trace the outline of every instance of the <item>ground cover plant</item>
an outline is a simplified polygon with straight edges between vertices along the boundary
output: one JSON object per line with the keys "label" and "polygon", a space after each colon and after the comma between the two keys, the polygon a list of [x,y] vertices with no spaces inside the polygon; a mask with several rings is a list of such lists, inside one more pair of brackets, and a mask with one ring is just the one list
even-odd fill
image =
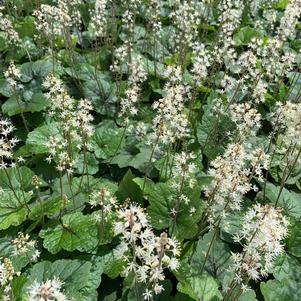
{"label": "ground cover plant", "polygon": [[301,53],[301,0],[190,0],[185,1],[145,0],[1,0],[0,8],[0,300],[7,301],[160,301],[299,301],[301,297],[301,89],[300,67]]}

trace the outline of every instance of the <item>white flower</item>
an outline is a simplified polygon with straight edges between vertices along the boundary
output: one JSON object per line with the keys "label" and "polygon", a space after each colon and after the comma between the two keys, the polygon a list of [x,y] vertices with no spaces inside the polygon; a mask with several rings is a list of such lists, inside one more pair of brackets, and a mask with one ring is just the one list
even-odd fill
{"label": "white flower", "polygon": [[[115,234],[121,234],[121,242],[118,247],[114,250],[114,254],[118,257],[126,261],[126,266],[123,272],[127,276],[130,272],[134,272],[139,282],[149,283],[156,294],[162,291],[163,287],[158,283],[166,278],[165,277],[163,272],[165,268],[176,269],[179,265],[179,261],[174,257],[178,256],[179,244],[174,240],[168,238],[167,234],[163,232],[159,237],[155,235],[151,227],[149,226],[147,214],[139,207],[133,204],[131,204],[126,207],[119,209],[117,213],[117,220],[115,223],[114,230]],[[150,298],[147,290],[145,298]]]}
{"label": "white flower", "polygon": [[301,1],[299,0],[291,0],[293,1],[289,1],[287,6],[286,7],[284,15],[281,19],[280,21],[280,25],[278,29],[278,34],[281,40],[292,39],[296,38],[295,37],[296,31],[296,27],[299,21],[299,19],[301,15]]}
{"label": "white flower", "polygon": [[15,128],[14,127],[11,122],[7,119],[0,119],[0,163],[1,169],[11,167],[15,167],[16,165],[17,164],[13,161],[14,155],[14,148],[17,144],[19,140],[15,137],[11,137],[11,135]]}
{"label": "white flower", "polygon": [[152,300],[153,296],[153,294],[151,290],[148,289],[147,288],[143,294],[143,295],[144,300],[148,300],[146,301],[151,300]]}
{"label": "white flower", "polygon": [[10,293],[12,289],[12,287],[11,285],[14,278],[14,276],[19,276],[20,274],[20,272],[15,272],[14,268],[10,259],[4,257],[3,262],[4,263],[0,262],[0,285],[4,292],[4,297],[3,295],[4,301],[7,297],[7,300],[10,300]]}
{"label": "white flower", "polygon": [[269,156],[265,154],[261,148],[251,151],[248,145],[242,144],[229,144],[225,152],[222,157],[220,156],[211,162],[211,167],[209,170],[209,175],[215,178],[205,190],[205,194],[208,199],[206,205],[208,210],[212,216],[210,220],[214,221],[218,217],[222,218],[226,216],[226,212],[236,210],[240,210],[244,195],[252,189],[252,186],[250,182],[254,177],[262,177],[263,168],[267,168],[269,160]]}
{"label": "white flower", "polygon": [[270,205],[261,205],[257,204],[248,210],[244,217],[244,221],[239,233],[236,238],[236,241],[240,242],[243,247],[243,254],[238,254],[232,253],[233,269],[236,274],[236,280],[243,279],[245,275],[254,280],[257,280],[267,275],[267,270],[271,267],[275,257],[283,252],[283,246],[281,242],[286,236],[288,232],[288,222],[282,214],[280,209],[276,209]]}
{"label": "white flower", "polygon": [[28,289],[28,297],[30,301],[42,301],[40,300],[47,301],[68,301],[67,297],[61,292],[61,290],[62,282],[55,278],[42,283],[38,283],[36,280]]}

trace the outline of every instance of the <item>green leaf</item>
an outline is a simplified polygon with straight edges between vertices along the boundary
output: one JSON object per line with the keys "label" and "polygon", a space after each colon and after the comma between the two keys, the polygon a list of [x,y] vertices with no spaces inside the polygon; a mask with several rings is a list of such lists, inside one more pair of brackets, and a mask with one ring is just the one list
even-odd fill
{"label": "green leaf", "polygon": [[11,86],[9,84],[6,79],[0,79],[0,94],[1,94],[6,97],[11,97],[15,92]]}
{"label": "green leaf", "polygon": [[188,295],[181,293],[178,292],[175,297],[175,301],[191,301],[195,299],[190,298]]}
{"label": "green leaf", "polygon": [[97,301],[97,288],[101,281],[101,266],[96,261],[87,262],[89,261],[61,259],[53,262],[45,261],[39,263],[33,266],[33,267],[29,272],[28,282],[26,283],[26,287],[30,286],[35,281],[40,283],[53,278],[59,278],[63,283],[62,289],[67,296],[77,301]]}
{"label": "green leaf", "polygon": [[147,72],[148,74],[162,77],[166,76],[166,66],[160,62],[157,61],[155,62],[151,60],[144,56],[140,55],[142,63],[142,64]]}
{"label": "green leaf", "polygon": [[[198,232],[198,222],[201,217],[203,210],[202,204],[200,198],[201,185],[196,184],[195,188],[184,187],[183,193],[190,200],[188,204],[182,202],[178,211],[177,217],[175,223],[171,211],[175,206],[178,195],[173,186],[171,181],[164,183],[161,182],[156,184],[147,178],[145,179],[137,178],[133,181],[138,184],[144,193],[144,195],[148,200],[150,204],[147,210],[150,217],[152,226],[156,229],[160,230],[168,228],[170,232],[174,231],[173,235],[180,240],[187,238],[192,238]],[[189,210],[193,207],[195,208],[195,212],[191,214]]]}
{"label": "green leaf", "polygon": [[287,248],[287,252],[297,257],[301,257],[301,225],[300,221],[296,221],[296,222],[291,224],[291,226],[289,230],[289,236],[286,241]]}
{"label": "green leaf", "polygon": [[50,136],[56,136],[60,134],[59,130],[59,126],[58,123],[53,122],[51,123],[45,124],[39,127],[38,127],[28,134],[27,141],[26,139],[26,144],[31,152],[34,154],[43,154],[48,152],[49,150],[47,146],[46,145],[49,140]]}
{"label": "green leaf", "polygon": [[[133,42],[137,42],[140,38],[141,39],[145,38],[146,32],[145,27],[140,25],[135,25],[133,29],[133,38],[132,36]],[[119,35],[122,40],[123,41],[127,41],[128,37],[128,35],[124,32]]]}
{"label": "green leaf", "polygon": [[67,72],[73,72],[72,76],[79,79],[83,81],[82,84],[84,97],[92,101],[94,105],[95,111],[103,115],[113,115],[117,109],[115,108],[117,99],[116,94],[116,85],[110,81],[109,77],[102,73],[94,67],[90,65],[84,63],[75,68],[75,72],[69,69]]}
{"label": "green leaf", "polygon": [[130,151],[126,150],[122,151],[111,160],[110,161],[111,164],[117,164],[120,168],[131,167],[132,167],[147,175],[148,176],[155,176],[153,168],[154,163],[150,162],[150,158],[153,157],[154,160],[157,156],[156,154],[153,154],[153,150],[152,147],[146,147],[142,146]]}
{"label": "green leaf", "polygon": [[275,280],[270,280],[266,282],[262,282],[260,285],[261,292],[264,297],[264,301],[300,301],[301,289],[300,283],[290,280],[281,280],[283,281]]}
{"label": "green leaf", "polygon": [[118,188],[117,194],[116,194],[119,199],[124,200],[128,198],[135,202],[141,202],[142,198],[142,194],[140,189],[138,185],[133,180],[135,177],[131,171],[130,169],[129,169],[121,181]]}
{"label": "green leaf", "polygon": [[16,230],[18,229],[14,228],[11,228],[6,231],[1,231],[0,246],[0,257],[3,258],[9,258],[12,262],[15,271],[19,271],[23,268],[30,262],[30,258],[26,256],[19,256],[21,255],[16,256],[12,256],[15,247],[12,244],[12,240],[16,238],[18,235]]}
{"label": "green leaf", "polygon": [[[301,198],[301,194],[290,191],[285,188],[283,188],[278,201],[277,206],[283,208],[286,215],[289,215],[295,218],[300,218],[301,216],[301,204],[300,200]],[[266,188],[265,193],[266,197],[274,204],[276,203],[280,190],[280,186],[275,186],[274,184],[267,182],[266,184]],[[257,197],[261,199],[263,198],[263,192],[259,192]],[[263,183],[261,186],[264,187]]]}
{"label": "green leaf", "polygon": [[54,189],[53,197],[61,197],[61,195],[66,195],[69,201],[66,205],[65,210],[74,212],[75,209],[83,209],[84,204],[89,201],[89,197],[92,191],[96,191],[104,188],[108,189],[114,194],[117,189],[117,184],[113,182],[106,179],[98,179],[93,177],[89,175],[87,176],[85,175],[81,177],[73,177],[71,181],[65,174],[61,179],[57,178],[54,183],[52,188]]}
{"label": "green leaf", "polygon": [[289,0],[280,0],[277,5],[277,8],[281,9],[285,9],[289,2]]}
{"label": "green leaf", "polygon": [[[231,255],[229,247],[219,239],[218,235],[216,235],[210,249],[209,255],[208,255],[204,269],[213,277],[222,280],[224,277],[226,272],[229,267],[230,261],[230,257]],[[213,230],[203,236],[198,242],[196,249],[192,256],[191,261],[192,265],[200,270],[202,269],[210,244],[213,238]]]}
{"label": "green leaf", "polygon": [[23,112],[32,112],[30,113],[42,111],[48,107],[50,102],[48,98],[47,98],[41,93],[35,93],[30,97],[29,101],[19,100],[20,96],[16,95],[11,97],[2,105],[2,109],[3,113],[9,115],[7,116],[11,116],[19,114]]}
{"label": "green leaf", "polygon": [[[96,68],[96,67],[91,65],[87,63],[79,63],[74,66],[69,68],[65,68],[65,72],[70,76],[83,81],[94,81],[98,79],[106,80],[107,76]],[[83,60],[83,58],[80,59]]]}
{"label": "green leaf", "polygon": [[52,70],[53,69],[53,65],[52,61],[48,60],[36,60],[38,61],[24,63],[20,66],[21,76],[21,81],[24,83],[30,83],[30,85],[34,87],[39,86],[40,86],[42,82],[46,77]]}
{"label": "green leaf", "polygon": [[218,285],[214,278],[206,274],[207,273],[200,274],[198,270],[191,266],[186,263],[182,262],[181,266],[179,270],[177,270],[175,274],[179,282],[177,286],[178,291],[187,295],[194,300],[199,301],[210,301],[221,300],[222,296],[218,289]]}
{"label": "green leaf", "polygon": [[[204,106],[204,113],[201,122],[197,128],[197,137],[198,141],[203,148],[204,154],[211,160],[222,153],[225,147],[221,143],[222,140],[226,143],[225,139],[227,131],[233,131],[235,127],[233,123],[229,117],[225,115],[217,117],[212,113],[213,111],[212,106],[213,108],[212,100],[211,103]],[[215,96],[212,94],[212,98]]]}
{"label": "green leaf", "polygon": [[35,32],[36,34],[35,22],[35,18],[32,16],[25,16],[21,23],[16,25],[16,30],[21,38],[28,37],[32,37],[33,39]]}
{"label": "green leaf", "polygon": [[278,256],[274,262],[273,266],[272,271],[273,274],[276,279],[281,281],[287,279],[289,279],[301,282],[301,265],[299,261],[294,257],[286,253],[284,253],[279,256]]}
{"label": "green leaf", "polygon": [[34,204],[31,204],[30,209],[31,210],[28,216],[30,220],[39,220],[45,216],[49,217],[58,216],[60,212],[64,207],[66,202],[59,197],[54,197],[49,199],[41,201],[40,203],[38,199]]}
{"label": "green leaf", "polygon": [[230,243],[234,243],[233,238],[234,235],[240,233],[243,222],[244,212],[242,211],[235,211],[237,212],[232,212],[231,214],[226,216],[224,220],[221,224],[221,231],[220,235],[221,239],[225,241]]}
{"label": "green leaf", "polygon": [[7,40],[6,42],[6,36],[5,32],[2,32],[1,30],[0,35],[0,50],[1,52],[7,48],[7,42],[6,44]]}
{"label": "green leaf", "polygon": [[[86,159],[84,153],[81,153],[77,159],[75,166],[76,170],[79,174],[83,174],[87,173],[91,175],[93,175],[97,173],[99,169],[98,163],[99,163],[97,159],[95,158],[94,154],[88,153],[86,153]],[[85,163],[86,160],[86,165]]]}
{"label": "green leaf", "polygon": [[257,301],[256,294],[254,290],[250,289],[247,291],[242,293],[238,299],[236,300],[239,301]]}
{"label": "green leaf", "polygon": [[22,294],[22,290],[25,285],[27,281],[27,277],[21,274],[20,276],[16,277],[14,277],[12,284],[12,289],[14,298],[16,298],[16,300],[20,300]]}
{"label": "green leaf", "polygon": [[50,252],[54,254],[58,253],[62,249],[70,251],[78,250],[84,252],[94,252],[98,244],[97,232],[97,228],[94,222],[90,216],[85,216],[79,212],[62,216],[62,224],[58,222],[50,223],[45,228],[40,231],[39,236],[44,239],[43,246]]}
{"label": "green leaf", "polygon": [[6,229],[12,226],[18,226],[25,221],[27,216],[28,210],[25,205],[30,201],[30,197],[28,193],[15,190],[13,191],[3,189],[0,193],[0,229]]}
{"label": "green leaf", "polygon": [[113,279],[117,278],[124,269],[124,261],[123,261],[120,259],[115,257],[113,252],[112,251],[103,256],[101,256],[101,259],[103,263],[104,270],[103,270],[106,275]]}
{"label": "green leaf", "polygon": [[255,29],[248,26],[241,28],[233,37],[234,45],[237,46],[248,45],[254,37],[261,37],[262,35],[259,31]]}
{"label": "green leaf", "polygon": [[123,135],[124,129],[122,128],[118,128],[113,121],[103,121],[96,129],[92,137],[91,144],[93,152],[94,151],[96,158],[101,159],[108,159],[115,155],[117,151],[121,149],[124,145],[124,139]]}
{"label": "green leaf", "polygon": [[32,182],[32,178],[34,174],[32,170],[25,166],[20,166],[22,167],[8,168],[4,169],[0,169],[0,179],[1,187],[4,189],[25,190],[26,191],[33,189]]}

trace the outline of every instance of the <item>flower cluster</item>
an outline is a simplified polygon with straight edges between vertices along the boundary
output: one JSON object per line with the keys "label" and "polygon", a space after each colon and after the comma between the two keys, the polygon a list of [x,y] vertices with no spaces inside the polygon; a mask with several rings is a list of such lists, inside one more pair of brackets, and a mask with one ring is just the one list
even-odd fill
{"label": "flower cluster", "polygon": [[123,11],[121,22],[123,31],[125,32],[126,38],[124,41],[124,45],[121,46],[124,46],[127,50],[127,54],[129,59],[129,63],[131,60],[131,56],[133,48],[133,41],[136,17],[141,3],[141,0],[130,0],[126,2],[124,13]]}
{"label": "flower cluster", "polygon": [[196,165],[192,161],[196,158],[195,154],[182,151],[181,153],[177,153],[175,156],[174,161],[174,166],[172,172],[173,176],[175,177],[179,177],[183,183],[185,183],[189,180],[189,186],[194,187],[194,182],[193,175],[196,173],[197,169]]}
{"label": "flower cluster", "polygon": [[61,80],[53,74],[48,75],[43,83],[43,87],[48,90],[46,96],[51,99],[52,103],[50,112],[50,116],[54,116],[62,120],[69,125],[70,121],[74,119],[73,109],[75,105],[75,100],[71,97],[70,97]]}
{"label": "flower cluster", "polygon": [[162,28],[162,24],[160,18],[160,0],[150,0],[149,6],[147,9],[146,14],[148,18],[148,23],[150,27],[151,32],[157,37],[160,37],[161,32]]}
{"label": "flower cluster", "polygon": [[[191,201],[188,195],[183,191],[187,186],[192,189],[195,187],[196,183],[195,175],[197,171],[196,164],[193,162],[197,156],[193,153],[183,151],[174,155],[173,162],[174,162],[172,170],[172,174],[173,178],[170,182],[171,187],[175,188],[176,192],[175,202],[175,206],[170,210],[170,214],[174,219],[174,223],[176,223],[177,214],[184,209],[180,207],[183,203],[187,206]],[[189,206],[189,213],[190,215],[194,214],[196,210],[194,206]],[[171,201],[174,201],[172,196],[170,197]]]}
{"label": "flower cluster", "polygon": [[46,145],[49,150],[49,155],[46,159],[47,162],[50,163],[54,160],[57,164],[57,170],[61,172],[66,171],[68,175],[72,175],[74,172],[74,167],[76,163],[76,160],[72,158],[72,153],[71,155],[67,148],[68,146],[68,141],[65,140],[60,137],[56,136],[51,136],[46,144]]}
{"label": "flower cluster", "polygon": [[84,148],[89,149],[90,145],[88,143],[94,132],[94,127],[92,123],[94,119],[90,112],[93,110],[92,102],[86,99],[80,99],[77,105],[75,121],[75,125],[79,130],[79,139],[81,144]]}
{"label": "flower cluster", "polygon": [[299,22],[299,19],[301,15],[301,1],[299,0],[293,0],[288,2],[288,4],[285,10],[284,16],[282,17],[280,21],[280,25],[278,29],[278,33],[279,37],[283,42],[287,39],[294,39],[296,34],[296,27]]}
{"label": "flower cluster", "polygon": [[51,98],[52,104],[49,114],[50,116],[60,123],[62,131],[61,135],[51,136],[48,143],[46,145],[49,149],[50,156],[46,159],[49,163],[54,159],[57,164],[57,168],[60,172],[66,170],[69,175],[73,173],[76,160],[74,156],[74,151],[79,152],[82,148],[86,150],[90,148],[89,139],[93,135],[94,129],[92,125],[93,117],[90,113],[92,109],[91,102],[85,99],[78,101],[69,96],[60,79],[56,78],[53,74],[49,74],[42,86],[50,91],[46,95]]}
{"label": "flower cluster", "polygon": [[5,301],[11,301],[12,282],[14,278],[14,276],[19,276],[21,272],[16,272],[11,261],[7,258],[2,259],[4,260],[0,264],[0,288],[2,288],[4,293],[3,297],[2,295],[2,300]]}
{"label": "flower cluster", "polygon": [[225,35],[227,39],[227,37],[231,37],[234,31],[239,25],[241,20],[241,16],[243,11],[244,6],[242,1],[238,0],[223,0],[219,5],[219,9],[221,13],[218,20],[221,26],[221,33]]}
{"label": "flower cluster", "polygon": [[220,27],[219,44],[221,44],[221,47],[216,47],[214,50],[217,61],[221,61],[224,57],[224,60],[233,58],[235,51],[232,47],[232,37],[233,33],[240,23],[244,7],[243,1],[239,0],[224,0],[219,3],[218,7],[220,14],[218,20]]}
{"label": "flower cluster", "polygon": [[112,210],[116,208],[117,206],[117,201],[116,199],[108,189],[104,188],[96,192],[94,192],[90,195],[89,204],[93,207],[99,207],[102,209],[94,215],[94,219],[98,222],[100,222],[107,221]]}
{"label": "flower cluster", "polygon": [[239,137],[244,138],[242,137],[255,136],[257,132],[261,125],[261,116],[255,108],[251,108],[251,105],[248,103],[242,103],[240,104],[236,104],[230,105],[229,109],[230,117],[231,115],[231,120],[236,124],[238,132]]}
{"label": "flower cluster", "polygon": [[[117,220],[114,226],[114,231],[115,235],[122,235],[122,241],[115,251],[116,256],[126,261],[126,266],[124,273],[127,277],[132,271],[136,276],[137,281],[146,284],[146,289],[144,296],[144,300],[151,300],[154,294],[158,294],[163,291],[163,287],[159,282],[165,279],[165,277],[163,272],[165,268],[169,268],[173,270],[177,269],[179,265],[177,258],[176,258],[179,252],[179,246],[177,242],[167,236],[167,234],[163,232],[159,237],[155,235],[148,221],[148,217],[144,211],[139,207],[131,203],[128,207],[121,208],[117,213]],[[131,254],[129,254],[128,250],[131,250]]]}
{"label": "flower cluster", "polygon": [[252,189],[257,190],[257,188],[251,184],[251,180],[255,177],[259,180],[262,180],[263,174],[263,169],[267,169],[269,162],[269,157],[261,148],[251,151],[246,145],[236,144],[230,144],[222,157],[220,156],[211,162],[211,167],[208,172],[213,178],[213,180],[209,186],[205,189],[207,209],[210,215],[209,221],[212,223],[216,222],[218,217],[224,218],[229,210],[240,210],[244,195]]}
{"label": "flower cluster", "polygon": [[258,280],[262,277],[266,277],[271,267],[276,256],[277,256],[283,252],[283,246],[281,242],[287,235],[288,231],[288,222],[282,214],[280,209],[276,209],[271,205],[263,205],[257,204],[248,210],[244,217],[242,226],[239,233],[235,237],[235,241],[241,244],[244,247],[242,253],[232,253],[233,264],[232,268],[235,273],[235,280],[237,283],[241,283],[245,280]]}
{"label": "flower cluster", "polygon": [[282,171],[282,181],[286,182],[291,174],[298,170],[301,163],[301,144],[300,140],[301,128],[301,107],[300,103],[294,103],[289,101],[285,103],[277,103],[275,112],[273,112],[272,117],[272,124],[274,129],[274,133],[271,138],[276,137],[275,144],[271,146],[273,147],[274,158],[270,165],[273,167],[280,168]]}
{"label": "flower cluster", "polygon": [[81,23],[81,17],[80,13],[78,9],[78,5],[82,2],[78,0],[70,0],[67,2],[62,0],[58,0],[55,6],[45,4],[41,4],[39,8],[32,13],[36,18],[35,23],[37,30],[44,33],[47,37],[53,39],[54,36],[64,36],[67,29],[69,29],[73,26],[77,25]]}
{"label": "flower cluster", "polygon": [[17,68],[13,62],[10,62],[10,64],[8,68],[4,73],[4,75],[8,83],[12,88],[15,91],[23,89],[23,85],[20,83],[21,73],[19,68]]}
{"label": "flower cluster", "polygon": [[101,37],[105,35],[107,23],[107,13],[108,15],[107,7],[109,3],[110,5],[110,0],[96,0],[95,3],[94,9],[91,9],[90,12],[91,18],[90,23],[90,27],[96,38],[97,37]]}
{"label": "flower cluster", "polygon": [[11,137],[11,135],[15,128],[12,124],[8,119],[1,119],[0,122],[0,169],[11,167],[15,167],[14,156],[14,148],[18,142],[19,141],[16,137]]}
{"label": "flower cluster", "polygon": [[18,232],[18,237],[12,240],[13,251],[12,255],[15,256],[25,256],[31,260],[32,261],[36,261],[40,256],[40,252],[36,248],[36,244],[38,243],[34,240],[30,240],[30,236],[28,234],[24,235],[22,232]]}
{"label": "flower cluster", "polygon": [[14,28],[12,21],[6,16],[2,12],[4,8],[3,6],[0,6],[0,30],[4,32],[5,33],[7,42],[12,45],[17,45],[21,43],[21,39],[20,39],[19,35]]}
{"label": "flower cluster", "polygon": [[131,59],[133,60],[128,63],[129,76],[128,79],[128,86],[125,92],[125,97],[121,99],[119,116],[123,116],[127,116],[125,115],[134,116],[139,112],[137,107],[139,99],[139,95],[141,88],[141,84],[147,79],[147,74],[144,68],[140,57]]}
{"label": "flower cluster", "polygon": [[164,88],[166,95],[165,97],[153,103],[153,109],[157,111],[153,123],[153,132],[152,139],[164,145],[170,145],[179,139],[187,138],[189,134],[189,129],[188,118],[185,112],[185,103],[190,97],[190,87],[182,84],[182,74],[181,69],[178,65],[177,67],[169,66],[166,72],[166,76],[169,80],[166,84]]}
{"label": "flower cluster", "polygon": [[295,144],[301,147],[300,135],[301,135],[301,103],[294,103],[289,101],[285,104],[277,103],[277,108],[275,114],[274,112],[274,117],[273,124],[276,129],[280,127],[282,139],[285,144],[285,147],[288,148],[291,144]]}
{"label": "flower cluster", "polygon": [[28,289],[28,299],[31,301],[42,301],[40,300],[47,301],[68,301],[67,297],[62,293],[62,284],[63,284],[59,279],[55,278],[42,283],[38,283],[36,280]]}
{"label": "flower cluster", "polygon": [[200,23],[200,17],[198,9],[196,9],[196,2],[194,1],[189,2],[187,1],[180,2],[180,1],[175,1],[175,8],[170,15],[177,30],[175,36],[172,37],[175,41],[177,51],[181,51],[183,47],[186,48],[192,46],[198,32],[198,26]]}
{"label": "flower cluster", "polygon": [[207,49],[205,45],[201,43],[196,43],[193,47],[193,64],[191,72],[193,75],[193,79],[197,85],[206,78],[208,74],[208,68],[211,66],[212,60],[209,49]]}
{"label": "flower cluster", "polygon": [[294,53],[290,51],[286,51],[283,55],[282,52],[283,42],[279,38],[275,37],[276,38],[271,38],[267,41],[265,41],[262,38],[254,39],[253,43],[250,46],[253,50],[261,64],[261,76],[265,76],[269,81],[273,80],[277,80],[288,73],[292,68],[296,60],[296,57]]}

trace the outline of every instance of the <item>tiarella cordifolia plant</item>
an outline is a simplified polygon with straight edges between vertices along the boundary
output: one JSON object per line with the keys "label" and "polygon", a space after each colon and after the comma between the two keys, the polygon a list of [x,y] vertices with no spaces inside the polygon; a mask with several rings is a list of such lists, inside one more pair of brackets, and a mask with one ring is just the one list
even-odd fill
{"label": "tiarella cordifolia plant", "polygon": [[120,106],[120,110],[119,115],[124,117],[125,116],[132,116],[137,115],[138,111],[139,93],[141,89],[140,87],[142,83],[146,80],[147,75],[142,64],[141,59],[138,57],[132,59],[130,63],[128,63],[129,78],[128,79],[128,87],[125,93],[125,97],[121,99]]}
{"label": "tiarella cordifolia plant", "polygon": [[231,120],[237,125],[237,129],[238,131],[237,135],[243,139],[244,138],[250,136],[255,136],[258,130],[261,126],[260,121],[261,123],[261,117],[260,115],[255,108],[251,108],[250,104],[248,103],[243,103],[241,104],[234,104],[230,105],[229,109],[229,113],[231,117]]}
{"label": "tiarella cordifolia plant", "polygon": [[95,3],[94,8],[90,10],[91,19],[90,22],[89,26],[90,26],[93,33],[94,33],[95,37],[101,37],[105,36],[106,32],[108,10],[107,6],[109,5],[111,1],[109,0],[96,0]]}
{"label": "tiarella cordifolia plant", "polygon": [[229,298],[235,284],[242,284],[244,289],[246,284],[251,280],[258,280],[262,277],[267,277],[270,270],[273,264],[274,259],[280,254],[284,252],[282,241],[288,234],[288,222],[281,212],[281,209],[276,209],[270,205],[262,205],[256,204],[245,213],[242,226],[239,233],[236,233],[234,240],[242,245],[243,249],[241,253],[232,253],[231,257],[234,265],[231,268],[235,275],[228,292]]}
{"label": "tiarella cordifolia plant", "polygon": [[46,159],[50,163],[55,158],[57,165],[57,169],[60,171],[66,171],[68,175],[72,175],[76,160],[77,152],[83,148],[85,152],[89,147],[89,140],[93,133],[93,127],[91,124],[93,118],[90,112],[92,108],[91,102],[85,99],[81,99],[79,102],[69,96],[67,92],[63,86],[61,81],[53,75],[49,75],[43,85],[47,89],[49,89],[48,96],[52,102],[52,107],[50,112],[50,116],[57,120],[62,128],[62,132],[60,136],[51,136],[50,141],[46,144],[50,151],[50,156]]}
{"label": "tiarella cordifolia plant", "polygon": [[290,144],[296,144],[300,149],[300,141],[299,139],[301,131],[301,125],[300,121],[301,113],[301,107],[300,103],[287,102],[285,105],[280,103],[276,104],[276,111],[274,114],[274,120],[273,122],[275,127],[279,128],[280,133],[284,142],[284,146],[288,148]]}
{"label": "tiarella cordifolia plant", "polygon": [[38,283],[36,280],[28,289],[28,300],[37,301],[43,300],[48,301],[68,301],[67,297],[65,296],[61,290],[62,284],[62,282],[58,279],[54,279],[50,280],[47,280],[47,281],[43,283]]}
{"label": "tiarella cordifolia plant", "polygon": [[20,232],[19,234],[18,232],[18,237],[12,240],[11,242],[13,246],[14,249],[12,255],[15,256],[25,256],[31,261],[37,261],[40,255],[40,251],[36,249],[36,244],[38,243],[34,240],[30,240],[30,238],[28,234],[24,235],[25,234]]}
{"label": "tiarella cordifolia plant", "polygon": [[156,112],[156,115],[153,121],[153,127],[152,140],[155,141],[156,145],[169,145],[178,140],[187,138],[189,134],[188,120],[185,111],[185,102],[189,99],[190,93],[189,87],[182,83],[182,72],[180,67],[174,67],[170,66],[167,70],[165,75],[169,81],[165,84],[164,88],[166,95],[165,97],[153,103],[153,108]]}
{"label": "tiarella cordifolia plant", "polygon": [[18,44],[19,44],[21,40],[16,30],[15,30],[12,22],[8,16],[5,16],[3,12],[4,8],[4,7],[0,5],[0,29],[5,33],[8,43],[13,44],[11,45]]}
{"label": "tiarella cordifolia plant", "polygon": [[15,91],[23,89],[23,85],[17,82],[20,80],[21,75],[20,71],[15,65],[13,62],[11,62],[8,68],[4,73],[4,75],[6,79],[9,84]]}
{"label": "tiarella cordifolia plant", "polygon": [[241,210],[241,206],[243,202],[243,196],[252,190],[257,190],[256,186],[252,185],[252,180],[254,177],[261,181],[263,180],[263,169],[267,169],[269,162],[269,156],[265,154],[264,150],[260,149],[256,149],[252,151],[245,145],[237,144],[230,144],[222,157],[218,157],[212,161],[212,168],[209,169],[208,173],[214,178],[209,187],[206,188],[205,193],[207,198],[206,205],[210,223],[220,223],[220,220],[226,216],[229,210]]}
{"label": "tiarella cordifolia plant", "polygon": [[220,14],[218,21],[220,25],[219,40],[219,44],[222,46],[214,48],[216,57],[218,61],[227,59],[228,60],[234,59],[237,55],[235,51],[232,47],[232,37],[233,33],[240,23],[243,11],[244,5],[242,1],[232,0],[225,0],[220,2],[219,6]]}
{"label": "tiarella cordifolia plant", "polygon": [[145,284],[146,288],[143,294],[145,300],[151,300],[153,296],[161,293],[164,289],[160,282],[165,279],[164,273],[164,269],[167,268],[174,270],[178,268],[179,264],[177,256],[180,252],[178,242],[172,239],[164,232],[159,236],[156,236],[149,224],[148,217],[142,208],[134,204],[129,204],[129,206],[118,210],[117,215],[118,220],[114,226],[114,233],[117,235],[121,234],[122,241],[115,251],[115,255],[126,262],[126,269],[122,272],[126,275],[134,273],[136,280]]}
{"label": "tiarella cordifolia plant", "polygon": [[[197,29],[199,22],[200,24],[199,13],[197,7],[197,2],[193,1],[185,1],[182,3],[179,1],[175,1],[174,5],[176,9],[171,13],[171,17],[175,25],[176,31],[174,37],[174,42],[177,49],[180,53],[187,47],[191,47],[198,33]],[[183,54],[185,55],[185,51]]]}
{"label": "tiarella cordifolia plant", "polygon": [[80,5],[80,1],[76,0],[72,0],[67,3],[63,1],[59,0],[57,2],[57,6],[53,6],[45,4],[42,4],[39,9],[35,10],[33,14],[36,16],[36,26],[38,30],[42,32],[49,38],[57,36],[64,36],[67,30],[69,30],[72,26],[81,24],[81,16],[77,8],[78,5]]}
{"label": "tiarella cordifolia plant", "polygon": [[109,0],[70,1],[56,0],[50,1],[0,0],[0,168],[0,301],[19,301],[148,300],[231,301],[252,300],[271,301],[297,300],[301,294],[300,231],[301,148],[300,69],[301,57],[300,30],[301,0],[219,0],[178,0],[174,1],[146,0],[113,1]]}
{"label": "tiarella cordifolia plant", "polygon": [[287,39],[292,39],[295,37],[296,33],[296,27],[298,23],[298,19],[300,18],[301,12],[301,4],[300,0],[294,0],[289,2],[287,6],[283,16],[280,21],[280,25],[278,29],[278,33],[279,37],[283,42]]}
{"label": "tiarella cordifolia plant", "polygon": [[0,133],[1,137],[0,139],[1,143],[0,158],[1,162],[0,163],[1,169],[4,169],[9,167],[13,167],[15,166],[14,157],[14,149],[17,144],[19,140],[15,137],[12,136],[12,134],[15,129],[10,120],[6,119],[1,119],[0,122]]}
{"label": "tiarella cordifolia plant", "polygon": [[12,300],[12,293],[13,295],[12,288],[12,283],[15,276],[19,276],[21,272],[16,272],[14,268],[10,259],[6,258],[4,258],[0,264],[0,285],[3,290],[3,299],[4,301],[8,301]]}
{"label": "tiarella cordifolia plant", "polygon": [[155,0],[151,0],[150,3],[149,7],[147,8],[148,22],[149,22],[148,25],[150,26],[151,34],[152,34],[156,37],[160,37],[161,36],[162,24],[160,17],[160,11],[161,1]]}

